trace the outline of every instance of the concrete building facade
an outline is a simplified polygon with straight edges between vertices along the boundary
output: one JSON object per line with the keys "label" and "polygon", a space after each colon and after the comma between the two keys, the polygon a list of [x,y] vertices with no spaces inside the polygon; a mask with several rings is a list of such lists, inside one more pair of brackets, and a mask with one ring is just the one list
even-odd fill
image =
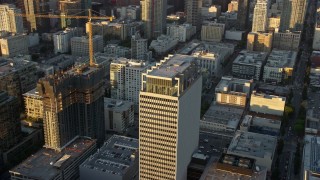
{"label": "concrete building facade", "polygon": [[247,50],[250,51],[268,52],[269,52],[272,50],[273,38],[273,34],[271,33],[267,33],[255,32],[257,33],[250,32],[247,37]]}
{"label": "concrete building facade", "polygon": [[1,38],[0,40],[1,52],[2,56],[7,57],[12,57],[20,55],[27,55],[29,52],[28,48],[29,44],[29,39],[27,35],[23,34],[18,34],[16,35],[12,35],[5,37]]}
{"label": "concrete building facade", "polygon": [[193,25],[191,26],[196,26],[196,31],[200,31],[201,25],[201,14],[202,0],[185,0],[185,4],[186,20],[187,23]]}
{"label": "concrete building facade", "polygon": [[60,53],[67,53],[70,51],[71,43],[70,41],[72,37],[79,36],[83,35],[82,34],[82,29],[76,27],[74,28],[68,28],[63,31],[60,31],[53,34],[54,52],[55,54]]}
{"label": "concrete building facade", "polygon": [[142,0],[141,3],[141,11],[142,13],[141,18],[142,20],[145,24],[145,31],[146,29],[145,35],[147,39],[156,38],[165,32],[166,28],[166,24],[167,6],[167,0]]}
{"label": "concrete building facade", "polygon": [[253,16],[252,28],[252,32],[265,32],[267,29],[268,17],[268,13],[270,4],[270,0],[257,0],[257,3],[255,4]]}
{"label": "concrete building facade", "polygon": [[178,39],[172,37],[167,35],[162,35],[157,38],[157,39],[152,41],[149,47],[150,49],[154,49],[154,50],[157,55],[161,55],[165,54],[174,48],[178,43]]}
{"label": "concrete building facade", "polygon": [[197,149],[199,136],[199,131],[200,103],[201,97],[202,77],[198,73],[197,66],[195,58],[184,55],[176,55],[164,59],[150,70],[143,74],[143,80],[140,93],[139,124],[139,180],[156,179],[172,179],[181,180],[187,178],[187,168],[192,156],[193,152]]}
{"label": "concrete building facade", "polygon": [[28,118],[29,117],[36,119],[43,119],[43,103],[42,98],[39,94],[39,93],[36,89],[32,89],[34,90],[28,91],[29,92],[23,94],[24,98],[25,107],[25,111]]}
{"label": "concrete building facade", "polygon": [[286,33],[279,32],[275,32],[273,36],[273,43],[272,43],[273,48],[281,50],[283,50],[298,51],[299,49],[300,42],[301,38],[301,33],[299,32],[284,32]]}
{"label": "concrete building facade", "polygon": [[204,41],[210,41],[219,42],[223,39],[225,30],[225,24],[219,23],[208,23],[210,24],[202,25],[201,32],[201,40]]}
{"label": "concrete building facade", "polygon": [[[87,37],[85,36],[81,36],[83,37],[75,37],[71,38],[71,54],[75,56],[89,56],[89,42]],[[103,37],[99,35],[95,35],[92,39],[93,43],[93,51],[96,52],[103,52],[104,48],[103,43]]]}
{"label": "concrete building facade", "polygon": [[4,4],[0,5],[0,31],[5,31],[15,33],[23,33],[24,31],[23,26],[23,22],[22,17],[18,16],[15,15],[18,14],[22,14],[21,9],[16,8],[16,6],[12,4]]}
{"label": "concrete building facade", "polygon": [[134,106],[133,102],[130,102],[119,100],[107,98],[104,98],[104,104],[105,124],[105,130],[115,131],[119,133],[123,133],[134,121]]}
{"label": "concrete building facade", "polygon": [[283,0],[283,7],[281,15],[280,30],[282,32],[284,32],[288,30],[293,31],[302,31],[307,5],[307,0]]}
{"label": "concrete building facade", "polygon": [[175,38],[179,40],[179,42],[187,42],[196,32],[196,26],[192,26],[191,24],[184,24],[180,25],[172,24],[169,25],[168,23],[167,28],[167,35]]}

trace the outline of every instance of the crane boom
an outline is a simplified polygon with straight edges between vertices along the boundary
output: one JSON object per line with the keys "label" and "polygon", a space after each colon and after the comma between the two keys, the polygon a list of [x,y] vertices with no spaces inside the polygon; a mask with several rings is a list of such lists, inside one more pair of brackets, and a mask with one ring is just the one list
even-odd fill
{"label": "crane boom", "polygon": [[55,15],[51,14],[47,15],[35,14],[26,14],[16,13],[15,16],[22,17],[27,17],[31,16],[39,18],[61,18],[78,19],[88,19],[88,34],[89,52],[89,65],[91,66],[95,66],[94,54],[93,45],[92,25],[91,20],[94,19],[107,20],[112,21],[113,19],[113,17],[107,16],[92,16],[91,9],[88,9],[90,15],[86,16],[71,15],[67,15],[61,14],[63,15]]}

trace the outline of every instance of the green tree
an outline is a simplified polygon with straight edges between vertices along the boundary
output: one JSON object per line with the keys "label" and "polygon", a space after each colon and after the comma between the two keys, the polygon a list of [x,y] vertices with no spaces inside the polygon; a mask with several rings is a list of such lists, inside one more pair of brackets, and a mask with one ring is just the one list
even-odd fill
{"label": "green tree", "polygon": [[290,105],[286,105],[284,110],[285,114],[285,115],[290,116],[293,114],[294,110],[294,108]]}

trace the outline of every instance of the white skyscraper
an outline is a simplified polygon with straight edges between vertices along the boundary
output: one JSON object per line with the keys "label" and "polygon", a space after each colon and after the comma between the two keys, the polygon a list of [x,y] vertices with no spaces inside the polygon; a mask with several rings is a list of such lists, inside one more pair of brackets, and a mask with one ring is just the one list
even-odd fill
{"label": "white skyscraper", "polygon": [[111,94],[111,98],[116,99],[129,101],[134,102],[135,107],[135,111],[138,112],[139,106],[139,93],[141,86],[141,76],[150,66],[148,62],[137,60],[131,60],[124,58],[118,58],[111,63],[110,68],[110,74]]}
{"label": "white skyscraper", "polygon": [[15,16],[15,14],[21,14],[21,10],[16,8],[16,6],[12,4],[2,4],[4,5],[0,5],[0,31],[5,31],[15,33],[23,33],[23,24],[22,17]]}
{"label": "white skyscraper", "polygon": [[268,19],[268,15],[270,0],[258,0],[255,6],[254,10],[252,26],[252,32],[265,32],[267,29]]}
{"label": "white skyscraper", "polygon": [[139,180],[162,179],[173,179],[177,180],[186,179],[187,173],[187,167],[191,159],[192,153],[197,149],[199,134],[199,124],[201,100],[202,77],[198,72],[198,66],[194,57],[183,55],[170,55],[155,66],[142,75],[142,87],[140,92],[139,109]]}

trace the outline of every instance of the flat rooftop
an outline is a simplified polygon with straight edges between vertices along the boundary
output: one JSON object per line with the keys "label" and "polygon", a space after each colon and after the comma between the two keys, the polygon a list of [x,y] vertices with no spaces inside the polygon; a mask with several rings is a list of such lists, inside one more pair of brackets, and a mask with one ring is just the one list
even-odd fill
{"label": "flat rooftop", "polygon": [[159,63],[156,64],[157,68],[152,70],[148,75],[153,76],[157,76],[167,78],[172,78],[178,75],[183,73],[190,67],[193,62],[195,62],[195,58],[187,55],[176,54],[174,55],[169,55],[169,57],[167,57]]}
{"label": "flat rooftop", "polygon": [[303,154],[303,165],[304,171],[311,171],[311,172],[320,174],[320,137],[308,135],[305,135],[305,142]]}
{"label": "flat rooftop", "polygon": [[124,65],[128,67],[139,69],[144,69],[150,64],[147,61],[131,59],[128,59],[123,57],[119,57],[119,58],[114,59],[111,64],[115,64]]}
{"label": "flat rooftop", "polygon": [[287,87],[285,87],[273,85],[261,83],[260,82],[257,88],[256,87],[256,92],[258,92],[262,93],[275,95],[282,96],[286,96],[290,94],[290,89]]}
{"label": "flat rooftop", "polygon": [[277,143],[277,137],[266,135],[256,133],[248,132],[237,131],[229,147],[227,152],[231,154],[244,155],[242,156],[251,157],[265,158],[266,156],[273,157],[273,155],[275,151]]}
{"label": "flat rooftop", "polygon": [[262,66],[265,62],[267,58],[267,53],[265,52],[251,52],[244,50],[242,50],[234,61],[233,64],[251,65],[253,65]]}
{"label": "flat rooftop", "polygon": [[36,65],[36,63],[31,61],[27,60],[27,58],[22,58],[24,57],[18,58],[4,58],[0,57],[0,77],[9,74],[13,73],[20,70],[21,69],[27,68],[29,66]]}
{"label": "flat rooftop", "polygon": [[104,107],[110,110],[117,112],[122,112],[128,110],[133,106],[133,102],[126,101],[114,99],[108,98],[104,98]]}
{"label": "flat rooftop", "polygon": [[236,129],[241,119],[242,113],[243,115],[244,110],[245,109],[241,108],[230,106],[221,105],[217,104],[212,104],[204,115],[202,119],[202,121],[203,121],[220,124],[224,125],[230,128]]}
{"label": "flat rooftop", "polygon": [[34,89],[33,89],[23,94],[23,96],[34,98],[38,99],[42,99],[42,98],[39,94],[39,93],[36,88]]}
{"label": "flat rooftop", "polygon": [[215,90],[215,92],[226,92],[243,93],[248,94],[250,90],[252,81],[244,79],[240,79],[231,77],[222,77],[220,81],[216,87]]}
{"label": "flat rooftop", "polygon": [[93,169],[102,173],[119,174],[117,175],[121,176],[126,173],[129,167],[133,165],[137,161],[138,161],[137,157],[136,157],[139,145],[138,139],[126,137],[124,136],[114,135],[110,138],[109,138],[99,150],[99,151],[87,159],[79,166],[82,168]]}
{"label": "flat rooftop", "polygon": [[297,55],[297,52],[292,51],[278,50],[272,50],[272,51],[269,56],[266,63],[265,67],[270,67],[287,68],[293,68],[295,64]]}
{"label": "flat rooftop", "polygon": [[253,91],[252,94],[252,96],[259,97],[267,99],[272,99],[276,98],[277,99],[281,99],[281,101],[286,101],[286,97],[279,96],[270,94],[263,93],[259,93],[255,91]]}
{"label": "flat rooftop", "polygon": [[218,162],[214,162],[203,174],[200,179],[201,180],[266,180],[267,170],[265,167],[257,166],[255,165],[255,161],[254,159],[237,156],[228,154],[222,154]]}
{"label": "flat rooftop", "polygon": [[61,173],[60,171],[75,161],[80,156],[90,148],[90,147],[95,146],[96,142],[93,139],[78,137],[65,148],[60,152],[56,151],[52,149],[43,148],[31,156],[21,163],[10,170],[11,173],[16,173],[37,179],[51,179]]}

